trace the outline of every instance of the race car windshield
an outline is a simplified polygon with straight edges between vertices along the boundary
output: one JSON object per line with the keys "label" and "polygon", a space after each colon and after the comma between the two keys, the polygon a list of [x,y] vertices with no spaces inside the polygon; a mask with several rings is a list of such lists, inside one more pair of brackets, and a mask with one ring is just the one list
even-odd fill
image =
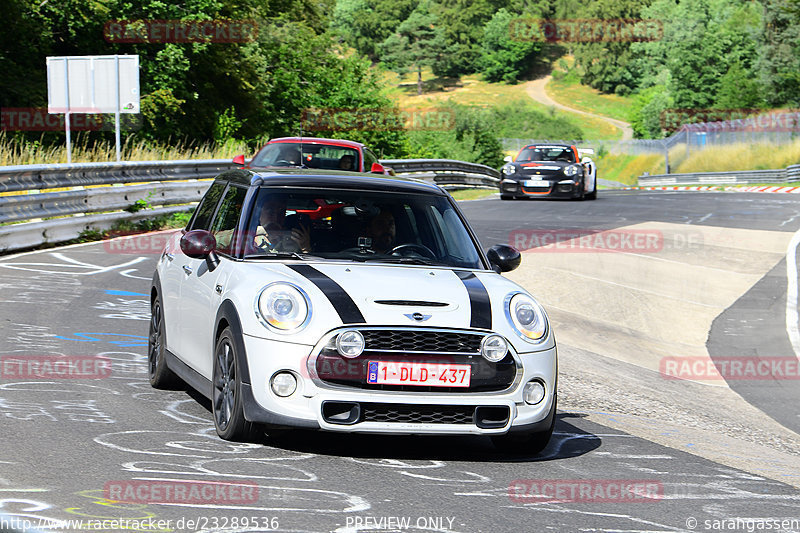
{"label": "race car windshield", "polygon": [[281,142],[266,145],[253,159],[251,166],[256,167],[299,167],[335,170],[346,170],[357,171],[359,167],[358,151],[353,148],[339,146],[304,143],[285,143]]}
{"label": "race car windshield", "polygon": [[338,260],[437,265],[461,268],[484,268],[478,249],[463,222],[447,198],[436,195],[338,190],[291,189],[262,187],[258,190],[245,241],[245,257],[251,259],[265,258],[275,254],[297,253]]}
{"label": "race car windshield", "polygon": [[574,151],[569,147],[527,147],[521,151],[515,162],[539,161],[575,163],[576,161]]}

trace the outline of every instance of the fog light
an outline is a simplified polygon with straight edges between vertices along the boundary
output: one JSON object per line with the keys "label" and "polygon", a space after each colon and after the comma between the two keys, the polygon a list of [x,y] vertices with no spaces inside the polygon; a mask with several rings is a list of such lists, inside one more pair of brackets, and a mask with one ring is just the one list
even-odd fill
{"label": "fog light", "polygon": [[365,348],[365,342],[362,334],[356,330],[348,330],[339,335],[336,340],[336,344],[337,352],[344,357],[351,358],[359,357]]}
{"label": "fog light", "polygon": [[537,380],[532,380],[525,385],[523,395],[525,402],[531,405],[535,405],[541,402],[545,396],[545,388],[543,383]]}
{"label": "fog light", "polygon": [[508,350],[508,346],[504,338],[498,335],[489,335],[482,340],[481,347],[481,355],[487,360],[491,362],[498,362],[504,358]]}
{"label": "fog light", "polygon": [[291,372],[279,372],[272,377],[270,385],[273,393],[280,397],[287,397],[293,394],[297,388],[297,379]]}

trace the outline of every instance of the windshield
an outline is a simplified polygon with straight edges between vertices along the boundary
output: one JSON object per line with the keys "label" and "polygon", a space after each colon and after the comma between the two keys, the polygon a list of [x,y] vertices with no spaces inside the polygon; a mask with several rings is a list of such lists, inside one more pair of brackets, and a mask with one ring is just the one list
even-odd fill
{"label": "windshield", "polygon": [[479,253],[463,222],[447,198],[433,195],[339,190],[280,189],[264,187],[259,190],[249,225],[245,248],[247,258],[266,258],[298,253],[331,259],[439,265],[462,268],[483,268]]}
{"label": "windshield", "polygon": [[575,154],[571,147],[551,146],[537,146],[533,147],[527,147],[522,150],[517,157],[516,162],[537,161],[555,161],[571,163],[576,163]]}
{"label": "windshield", "polygon": [[267,144],[254,158],[251,167],[290,166],[302,166],[310,168],[337,170],[348,170],[359,171],[358,151],[353,148],[330,145],[303,143],[281,143]]}

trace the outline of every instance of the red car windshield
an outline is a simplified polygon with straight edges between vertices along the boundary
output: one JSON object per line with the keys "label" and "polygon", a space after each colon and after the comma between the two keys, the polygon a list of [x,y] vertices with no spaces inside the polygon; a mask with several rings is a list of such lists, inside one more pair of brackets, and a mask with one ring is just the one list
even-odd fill
{"label": "red car windshield", "polygon": [[330,145],[303,143],[287,143],[279,143],[267,144],[254,158],[250,165],[252,167],[300,167],[337,170],[346,170],[359,171],[359,166],[358,150],[352,148]]}

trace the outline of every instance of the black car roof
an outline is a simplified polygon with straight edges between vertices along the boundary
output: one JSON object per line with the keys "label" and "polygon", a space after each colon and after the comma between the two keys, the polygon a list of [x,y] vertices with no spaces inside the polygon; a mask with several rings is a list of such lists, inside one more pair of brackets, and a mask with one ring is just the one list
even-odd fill
{"label": "black car roof", "polygon": [[436,185],[419,180],[411,178],[317,169],[239,169],[228,171],[218,176],[217,180],[231,181],[242,185],[253,186],[289,186],[354,189],[363,189],[381,191],[402,192],[445,195],[444,191]]}

